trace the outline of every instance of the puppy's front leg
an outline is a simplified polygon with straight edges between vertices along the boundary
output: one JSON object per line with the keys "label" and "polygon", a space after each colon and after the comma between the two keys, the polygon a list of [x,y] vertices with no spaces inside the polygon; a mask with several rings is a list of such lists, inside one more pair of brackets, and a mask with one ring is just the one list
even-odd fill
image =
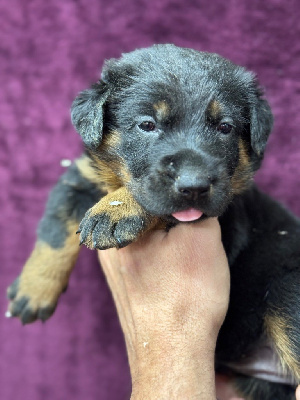
{"label": "puppy's front leg", "polygon": [[80,224],[80,235],[81,243],[92,249],[105,249],[113,247],[121,248],[136,240],[141,234],[150,229],[156,227],[159,223],[159,219],[148,214],[135,200],[129,191],[126,187],[122,187],[105,196],[87,212],[84,218]]}
{"label": "puppy's front leg", "polygon": [[[7,292],[10,302],[7,315],[15,316],[20,318],[23,324],[29,323],[39,319],[44,321],[52,315],[56,307],[59,296],[67,287],[69,277],[78,255],[79,249],[79,241],[75,234],[77,225],[74,222],[66,225],[66,238],[62,244],[62,246],[56,247],[46,241],[38,239],[30,256],[23,268],[22,272],[9,288]],[[51,229],[56,229],[52,224]]]}
{"label": "puppy's front leg", "polygon": [[78,163],[74,163],[61,178],[50,194],[45,213],[39,225],[36,244],[20,275],[8,289],[8,297],[10,301],[7,315],[19,317],[24,324],[32,322],[37,319],[44,321],[50,317],[54,311],[60,294],[66,289],[70,275],[78,255],[79,249],[79,239],[76,233],[81,219],[89,207],[101,198],[101,193],[89,179],[91,175],[89,163],[81,157]]}

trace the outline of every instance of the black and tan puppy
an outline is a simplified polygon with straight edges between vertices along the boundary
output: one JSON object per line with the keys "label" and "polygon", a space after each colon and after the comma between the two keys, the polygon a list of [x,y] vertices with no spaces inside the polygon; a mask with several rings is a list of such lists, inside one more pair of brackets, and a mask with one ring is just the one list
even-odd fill
{"label": "black and tan puppy", "polygon": [[277,351],[282,367],[282,375],[276,378],[280,383],[272,383],[262,380],[263,375],[256,371],[251,378],[239,374],[236,382],[246,400],[294,399],[294,385],[300,381],[300,313],[298,308],[300,280],[300,248],[299,244],[300,222],[279,205],[258,190],[252,182],[253,173],[259,168],[272,124],[272,115],[253,74],[214,54],[202,53],[169,45],[158,45],[147,49],[138,50],[106,63],[100,81],[91,88],[79,94],[72,105],[72,122],[84,141],[86,151],[61,178],[51,193],[44,216],[39,225],[37,243],[21,274],[8,290],[10,315],[18,316],[24,324],[38,319],[45,320],[53,313],[60,295],[66,287],[79,250],[79,239],[75,232],[80,231],[80,242],[91,248],[101,249],[125,246],[136,239],[147,230],[219,215],[224,243],[231,269],[232,285],[229,311],[219,337],[217,349],[217,368],[248,373],[252,368],[248,358],[264,345]]}

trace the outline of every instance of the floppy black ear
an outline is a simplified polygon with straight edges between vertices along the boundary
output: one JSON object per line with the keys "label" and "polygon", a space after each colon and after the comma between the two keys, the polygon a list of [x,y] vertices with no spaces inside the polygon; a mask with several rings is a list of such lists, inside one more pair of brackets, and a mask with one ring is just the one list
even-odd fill
{"label": "floppy black ear", "polygon": [[106,84],[102,82],[93,85],[91,89],[88,89],[80,93],[75,99],[71,108],[71,119],[74,126],[81,136],[85,145],[92,148],[96,148],[101,144],[103,129],[103,107],[109,95],[109,90]]}
{"label": "floppy black ear", "polygon": [[273,125],[273,116],[269,105],[266,100],[261,98],[261,93],[258,89],[257,93],[256,98],[251,107],[250,117],[251,145],[254,151],[259,157],[263,157],[265,147],[270,133]]}

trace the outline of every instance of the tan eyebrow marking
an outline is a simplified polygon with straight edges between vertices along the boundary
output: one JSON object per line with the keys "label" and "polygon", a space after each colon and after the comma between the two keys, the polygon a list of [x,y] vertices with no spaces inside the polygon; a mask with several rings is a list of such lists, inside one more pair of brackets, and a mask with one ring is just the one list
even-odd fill
{"label": "tan eyebrow marking", "polygon": [[215,119],[217,119],[220,115],[222,110],[222,106],[217,100],[213,99],[209,104],[207,110],[212,118]]}
{"label": "tan eyebrow marking", "polygon": [[169,106],[165,100],[163,100],[154,104],[153,107],[156,112],[156,115],[159,120],[160,118],[160,120],[165,118],[168,117],[170,109],[169,110]]}

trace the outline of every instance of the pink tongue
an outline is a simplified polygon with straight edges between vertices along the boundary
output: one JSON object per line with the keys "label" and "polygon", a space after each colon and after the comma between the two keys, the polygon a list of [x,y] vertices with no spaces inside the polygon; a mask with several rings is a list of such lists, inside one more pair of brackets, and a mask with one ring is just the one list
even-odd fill
{"label": "pink tongue", "polygon": [[198,219],[202,216],[203,213],[199,210],[198,210],[191,208],[186,210],[173,213],[172,216],[178,220],[182,222],[194,221]]}

